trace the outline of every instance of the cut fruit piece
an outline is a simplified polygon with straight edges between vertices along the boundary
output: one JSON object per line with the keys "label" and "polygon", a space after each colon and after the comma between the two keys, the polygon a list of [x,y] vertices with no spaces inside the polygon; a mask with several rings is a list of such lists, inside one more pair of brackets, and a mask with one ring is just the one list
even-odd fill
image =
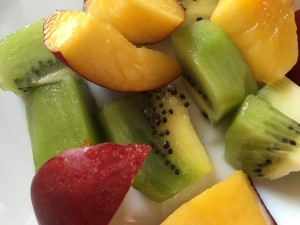
{"label": "cut fruit piece", "polygon": [[293,171],[300,171],[300,151],[299,147],[300,139],[300,124],[274,108],[269,104],[260,98],[252,95],[249,95],[241,106],[239,111],[226,132],[225,137],[225,157],[236,169],[241,169],[252,177],[257,177],[275,179],[286,175]]}
{"label": "cut fruit piece", "polygon": [[217,4],[219,0],[181,0],[183,5],[185,9],[185,22],[183,23],[188,23],[198,21],[202,19],[209,19]]}
{"label": "cut fruit piece", "polygon": [[[298,57],[297,63],[294,65],[292,69],[288,72],[287,77],[288,77],[293,81],[300,86],[300,57]],[[297,27],[297,32],[298,40],[297,38],[298,44],[298,51],[299,53],[300,45],[300,10],[297,10],[295,13],[295,19]]]}
{"label": "cut fruit piece", "polygon": [[104,143],[99,145],[78,149],[70,150],[52,158],[43,165],[38,171],[33,179],[31,186],[31,197],[34,210],[39,224],[48,225],[65,225],[70,224],[83,225],[107,225],[120,205],[129,189],[134,178],[151,148],[150,146],[129,144],[131,145],[122,146],[110,143]]}
{"label": "cut fruit piece", "polygon": [[138,48],[133,45],[117,30],[112,25],[102,22],[94,16],[90,14],[78,11],[55,11],[47,20],[44,27],[45,39],[45,44],[53,53],[63,57],[67,64],[84,77],[94,83],[110,89],[122,91],[138,91],[154,89],[170,82],[182,74],[182,70],[176,60],[160,52],[144,48]]}
{"label": "cut fruit piece", "polygon": [[280,80],[270,85],[266,85],[258,92],[257,96],[261,98],[265,101],[269,103],[270,105],[286,115],[299,123],[300,123],[300,109],[299,105],[300,93],[300,87],[296,84],[286,77],[285,77]]}
{"label": "cut fruit piece", "polygon": [[28,93],[26,101],[26,109],[27,119],[33,154],[33,157],[36,170],[47,160],[60,152],[73,148],[77,148],[89,145],[94,145],[100,143],[100,139],[101,135],[97,128],[97,120],[95,116],[97,109],[94,101],[86,83],[76,74],[68,68],[64,68],[59,72],[65,76],[60,82],[35,88]]}
{"label": "cut fruit piece", "polygon": [[188,89],[195,98],[196,101],[212,123],[217,122],[243,102],[244,98],[250,93],[255,93],[257,90],[257,86],[254,80],[253,75],[250,69],[240,53],[226,34],[222,28],[212,23],[208,19],[196,22],[182,25],[173,33],[172,37],[175,53],[177,58],[184,68],[186,80],[189,82]]}
{"label": "cut fruit piece", "polygon": [[218,24],[225,30],[236,45],[240,50],[253,71],[257,81],[269,84],[281,79],[296,63],[298,55],[298,49],[296,29],[295,19],[293,10],[287,2],[280,0],[221,0],[218,4],[211,17],[212,22]]}
{"label": "cut fruit piece", "polygon": [[213,186],[180,207],[164,221],[161,225],[180,225],[184,224],[203,225],[275,225],[276,223],[273,218],[269,213],[246,174],[241,171],[236,171],[229,176],[229,177]]}
{"label": "cut fruit piece", "polygon": [[184,21],[185,15],[184,10],[177,0],[153,0],[149,1],[139,0],[86,0],[84,4],[84,11],[88,12],[99,18],[100,20],[113,25],[118,30],[131,42],[135,44],[139,44],[154,43],[160,41],[166,37],[172,32]]}
{"label": "cut fruit piece", "polygon": [[212,170],[212,166],[204,149],[190,121],[188,111],[186,106],[190,103],[186,102],[185,95],[179,94],[175,88],[170,85],[167,87],[135,96],[105,105],[100,109],[99,116],[103,129],[109,141],[115,142],[120,144],[135,143],[151,145],[153,147],[133,184],[135,188],[153,200],[159,202],[163,201],[173,196],[179,192],[184,188]]}
{"label": "cut fruit piece", "polygon": [[[13,92],[19,95],[30,86],[35,86],[39,81],[41,84],[40,77],[45,80],[41,83],[52,82],[49,75],[46,79],[43,71],[47,66],[47,64],[55,63],[57,60],[44,45],[43,40],[43,27],[44,19],[41,19],[9,35],[0,41],[0,88]],[[54,69],[53,74],[58,67],[51,67],[51,69]]]}

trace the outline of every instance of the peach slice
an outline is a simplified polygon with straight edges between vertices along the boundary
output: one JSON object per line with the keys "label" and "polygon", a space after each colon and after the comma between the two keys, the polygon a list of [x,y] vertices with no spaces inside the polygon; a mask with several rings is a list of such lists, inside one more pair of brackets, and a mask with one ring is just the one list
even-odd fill
{"label": "peach slice", "polygon": [[110,23],[115,27],[131,42],[137,44],[154,43],[162,40],[178,27],[184,20],[185,16],[185,12],[181,4],[176,0],[153,0],[149,1],[145,0],[86,0],[84,4],[84,11],[89,12],[97,17],[101,20]]}
{"label": "peach slice", "polygon": [[138,48],[131,43],[115,28],[111,25],[101,21],[96,17],[88,13],[80,11],[71,11],[63,10],[61,11],[56,11],[49,16],[44,25],[44,41],[49,50],[58,56],[61,56],[68,65],[88,80],[98,85],[111,89],[121,91],[142,91],[154,89],[170,82],[183,73],[181,67],[175,59],[160,52],[149,49],[144,47]]}

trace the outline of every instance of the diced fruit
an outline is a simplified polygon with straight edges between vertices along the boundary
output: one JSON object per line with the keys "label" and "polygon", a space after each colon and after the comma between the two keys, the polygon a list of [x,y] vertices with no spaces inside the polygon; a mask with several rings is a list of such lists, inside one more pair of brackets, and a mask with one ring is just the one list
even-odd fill
{"label": "diced fruit", "polygon": [[[297,62],[292,69],[288,72],[287,77],[289,77],[289,78],[300,86],[300,61],[299,56]],[[297,27],[298,45],[298,52],[300,48],[300,10],[297,10],[295,13],[295,19]]]}
{"label": "diced fruit", "polygon": [[217,122],[242,103],[245,97],[250,93],[254,93],[258,90],[251,71],[241,54],[221,27],[212,23],[208,20],[202,20],[197,22],[182,25],[172,34],[172,39],[176,56],[178,60],[183,66],[185,73],[185,77],[189,84],[188,89],[195,98],[196,101],[212,123]]}
{"label": "diced fruit", "polygon": [[197,21],[203,19],[209,19],[216,6],[218,2],[218,0],[181,0],[183,5],[185,9],[185,23],[188,23]]}
{"label": "diced fruit", "polygon": [[68,225],[72,224],[81,225],[107,225],[120,205],[129,189],[134,178],[151,148],[150,146],[129,144],[130,145],[122,146],[110,143],[104,143],[94,146],[71,150],[65,152],[52,158],[43,165],[38,171],[33,179],[31,186],[31,197],[34,210],[39,224],[46,225]]}
{"label": "diced fruit", "polygon": [[248,176],[241,171],[236,171],[229,176],[229,177],[213,186],[186,203],[180,207],[164,221],[161,225],[180,225],[184,224],[203,225],[254,225],[267,225],[276,224],[274,220],[265,207],[262,201],[256,192]]}
{"label": "diced fruit", "polygon": [[298,47],[294,12],[289,3],[281,0],[221,0],[218,4],[211,17],[212,22],[218,24],[225,30],[236,45],[240,50],[253,71],[257,81],[269,84],[281,79],[296,63],[298,55]]}
{"label": "diced fruit", "polygon": [[123,35],[111,25],[101,21],[91,14],[79,11],[55,11],[47,20],[44,26],[45,42],[46,46],[55,54],[61,55],[68,65],[84,77],[92,82],[101,86],[120,91],[138,91],[154,89],[168,83],[178,77],[182,72],[180,65],[172,58],[160,52],[145,48],[145,47],[138,48],[130,43]]}
{"label": "diced fruit", "polygon": [[160,41],[166,37],[172,32],[184,21],[185,15],[184,10],[177,0],[164,0],[166,1],[156,0],[147,1],[143,0],[86,0],[84,4],[84,11],[91,13],[100,19],[100,20],[111,24],[118,30],[131,42],[135,44],[139,44],[154,43]]}
{"label": "diced fruit", "polygon": [[257,96],[249,95],[245,100],[236,116],[226,132],[225,137],[225,157],[236,169],[241,169],[252,177],[275,179],[286,175],[293,171],[300,171],[300,151],[299,147],[300,139],[300,127],[299,123],[293,120],[284,114],[275,109],[269,104]]}
{"label": "diced fruit", "polygon": [[60,82],[35,88],[28,93],[26,101],[26,109],[27,119],[33,154],[33,157],[36,170],[47,160],[60,152],[73,148],[77,148],[89,145],[94,145],[100,143],[100,139],[101,135],[97,128],[97,120],[95,116],[97,109],[87,85],[80,77],[68,68],[64,68],[60,72],[65,76]]}
{"label": "diced fruit", "polygon": [[140,171],[133,184],[135,188],[153,200],[159,202],[163,201],[173,196],[189,185],[208,173],[212,170],[212,166],[204,149],[190,121],[188,111],[186,107],[189,104],[185,96],[179,93],[173,86],[169,85],[170,86],[107,104],[100,108],[99,117],[104,131],[109,141],[115,142],[120,144],[135,143],[144,143],[152,146],[153,148]]}
{"label": "diced fruit", "polygon": [[299,103],[300,95],[300,87],[289,79],[290,78],[285,77],[280,80],[270,85],[266,85],[258,92],[257,96],[261,98],[265,101],[269,103],[270,105],[286,115],[299,123],[300,123],[300,107],[298,107]]}
{"label": "diced fruit", "polygon": [[[13,92],[21,95],[23,90],[27,90],[27,86],[31,86],[35,84],[39,78],[44,77],[44,70],[47,66],[47,64],[55,62],[55,58],[44,45],[43,40],[43,24],[45,20],[41,19],[9,35],[0,41],[0,88]],[[42,81],[46,83],[46,80]]]}

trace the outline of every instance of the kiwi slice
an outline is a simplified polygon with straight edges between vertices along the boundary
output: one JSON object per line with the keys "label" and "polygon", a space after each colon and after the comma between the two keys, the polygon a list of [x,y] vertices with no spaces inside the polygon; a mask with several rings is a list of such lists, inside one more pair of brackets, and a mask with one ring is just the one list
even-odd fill
{"label": "kiwi slice", "polygon": [[97,110],[94,100],[86,83],[76,74],[68,68],[64,68],[59,72],[64,75],[60,81],[49,85],[45,85],[33,88],[26,96],[25,103],[29,133],[31,140],[35,169],[38,170],[43,163],[53,156],[58,154],[68,149],[77,148],[89,145],[94,145],[101,142],[101,134],[98,129]]}
{"label": "kiwi slice", "polygon": [[134,181],[133,186],[154,201],[161,202],[173,196],[179,192],[184,188],[212,170],[212,165],[190,121],[187,107],[189,103],[184,95],[179,93],[174,86],[170,85],[169,86],[149,92],[141,94],[104,105],[100,108],[99,117],[102,126],[107,136],[107,140],[121,144],[134,143],[147,144],[152,146],[152,150],[148,156],[145,162]]}
{"label": "kiwi slice", "polygon": [[191,94],[212,123],[217,122],[233,110],[242,103],[244,99],[248,94],[257,92],[257,85],[253,77],[252,72],[237,48],[235,46],[222,28],[208,20],[203,20],[180,26],[172,35],[172,39],[176,57],[183,67],[185,71],[185,75],[187,86]]}
{"label": "kiwi slice", "polygon": [[44,19],[40,19],[29,25],[7,36],[0,41],[0,88],[13,92],[19,95],[35,86],[46,84],[59,80],[61,74],[56,72],[63,68],[63,63],[57,60],[49,50],[44,46],[43,39],[43,27]]}
{"label": "kiwi slice", "polygon": [[228,161],[238,169],[243,170],[252,177],[259,177],[273,179],[281,177],[288,174],[293,171],[300,171],[300,124],[279,111],[257,96],[249,95],[242,104],[235,118],[225,134],[225,156]]}
{"label": "kiwi slice", "polygon": [[217,4],[218,4],[218,0],[182,0],[180,1],[183,6],[185,10],[185,23],[188,23],[201,20],[202,19],[209,19]]}
{"label": "kiwi slice", "polygon": [[283,78],[271,84],[265,86],[261,89],[258,91],[257,96],[261,98],[265,101],[272,105],[273,107],[300,123],[300,107],[298,107],[299,103],[300,95],[300,87],[295,83],[287,77],[283,77]]}

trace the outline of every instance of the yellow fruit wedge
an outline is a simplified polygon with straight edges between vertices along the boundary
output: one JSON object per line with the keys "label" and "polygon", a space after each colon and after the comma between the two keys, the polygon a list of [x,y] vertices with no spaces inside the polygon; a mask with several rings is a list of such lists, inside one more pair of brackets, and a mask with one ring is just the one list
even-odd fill
{"label": "yellow fruit wedge", "polygon": [[115,27],[131,42],[135,44],[139,44],[154,43],[160,41],[166,37],[180,25],[184,21],[185,15],[184,9],[180,3],[176,0],[102,0],[86,0],[84,4],[84,11],[91,13],[101,20],[111,24]]}
{"label": "yellow fruit wedge", "polygon": [[229,176],[229,177],[208,189],[202,193],[180,207],[164,221],[161,225],[181,225],[185,224],[198,225],[264,225],[273,224],[274,220],[264,207],[247,175],[241,171],[236,171]]}
{"label": "yellow fruit wedge", "polygon": [[85,78],[98,85],[111,89],[121,91],[143,91],[157,88],[172,81],[182,73],[182,69],[175,59],[160,52],[143,47],[139,48],[131,43],[116,29],[111,25],[101,21],[91,14],[80,11],[56,11],[47,18],[44,27],[44,41],[48,49],[68,64],[73,69]]}
{"label": "yellow fruit wedge", "polygon": [[222,27],[227,33],[240,50],[252,69],[257,81],[269,84],[281,79],[296,63],[298,55],[298,47],[294,12],[291,6],[294,2],[287,0],[220,0],[210,19]]}

